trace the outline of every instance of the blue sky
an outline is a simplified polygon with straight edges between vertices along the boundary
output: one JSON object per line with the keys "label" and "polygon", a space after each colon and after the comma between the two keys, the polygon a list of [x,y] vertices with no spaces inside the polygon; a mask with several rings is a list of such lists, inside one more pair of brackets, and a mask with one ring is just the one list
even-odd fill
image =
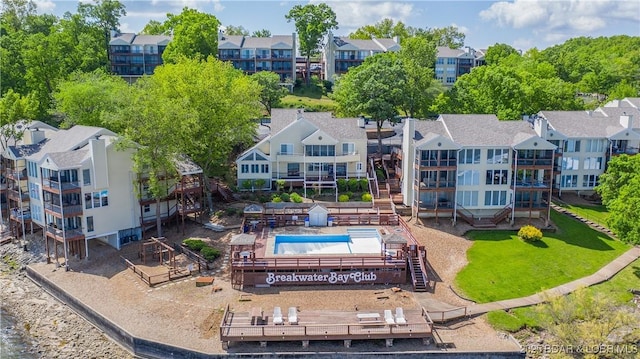
{"label": "blue sky", "polygon": [[[339,27],[335,35],[346,35],[363,25],[375,23],[386,17],[415,27],[430,28],[454,25],[466,34],[465,45],[478,49],[485,48],[496,43],[505,43],[519,49],[525,50],[535,47],[542,49],[561,43],[572,37],[584,36],[597,37],[623,34],[640,37],[640,1],[612,0],[553,0],[474,1],[381,1],[362,0],[325,2],[336,11]],[[178,14],[184,6],[215,15],[225,25],[242,26],[250,31],[268,29],[273,34],[289,34],[296,31],[293,23],[288,23],[284,16],[295,4],[305,4],[309,1],[272,1],[264,0],[252,1],[230,0],[143,0],[127,1],[120,0],[126,6],[127,16],[121,19],[121,32],[139,32],[149,20],[165,21],[167,13]],[[61,17],[65,11],[75,12],[78,1],[34,0],[40,12],[53,13]]]}

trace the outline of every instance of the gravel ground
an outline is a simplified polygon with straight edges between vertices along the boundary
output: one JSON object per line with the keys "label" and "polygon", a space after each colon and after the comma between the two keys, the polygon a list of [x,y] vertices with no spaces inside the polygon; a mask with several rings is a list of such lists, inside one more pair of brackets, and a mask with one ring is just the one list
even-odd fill
{"label": "gravel ground", "polygon": [[[394,294],[388,286],[301,287],[287,288],[253,288],[241,291],[231,288],[224,259],[220,259],[214,272],[206,273],[215,276],[214,284],[223,290],[212,294],[211,287],[196,288],[192,278],[152,288],[147,287],[131,270],[126,270],[120,256],[131,258],[137,250],[137,245],[129,245],[119,252],[106,245],[91,244],[89,260],[70,259],[72,271],[66,272],[46,262],[42,255],[41,236],[30,241],[30,251],[26,253],[16,243],[0,246],[0,254],[3,258],[0,280],[2,304],[13,312],[30,337],[34,338],[38,355],[43,358],[91,357],[100,358],[129,358],[130,354],[104,336],[101,332],[36,286],[20,270],[10,268],[31,263],[32,267],[134,335],[205,352],[223,353],[219,337],[218,326],[224,310],[228,304],[234,311],[246,311],[257,305],[265,308],[297,306],[301,309],[320,309],[353,310],[357,307],[363,309],[380,310],[401,306],[405,308],[419,308],[420,304],[408,286],[401,286],[403,291]],[[413,219],[409,224],[414,235],[428,250],[428,259],[439,278],[435,292],[426,295],[453,305],[464,305],[468,303],[457,296],[449,287],[458,271],[466,264],[466,251],[472,243],[456,235],[466,230],[462,224],[453,229],[447,224],[437,225],[431,222]],[[482,317],[438,327],[438,332],[453,350],[475,351],[506,350],[519,350],[518,345],[508,337],[492,329]],[[164,234],[171,241],[179,241],[187,237],[201,238],[226,251],[231,234],[211,232],[194,223],[188,226],[184,236],[172,229]],[[350,350],[401,351],[435,349],[415,340],[397,340],[392,348],[385,348],[384,343],[354,344]],[[233,345],[228,352],[246,352],[301,351],[300,342],[286,344],[270,343],[267,349],[251,344]],[[313,352],[340,350],[334,343],[313,342],[309,349]],[[241,295],[248,295],[251,301],[239,301]],[[384,292],[388,299],[379,300],[380,292]]]}

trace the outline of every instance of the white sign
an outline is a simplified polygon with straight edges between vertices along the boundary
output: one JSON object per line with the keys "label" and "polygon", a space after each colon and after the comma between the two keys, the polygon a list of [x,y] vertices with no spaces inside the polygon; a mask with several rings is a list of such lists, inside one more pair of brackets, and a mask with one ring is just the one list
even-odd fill
{"label": "white sign", "polygon": [[266,283],[270,285],[278,283],[315,282],[327,282],[331,284],[342,284],[350,282],[360,283],[361,282],[374,282],[377,278],[376,274],[372,272],[359,272],[343,273],[329,272],[331,273],[297,274],[298,273],[283,274],[267,273]]}

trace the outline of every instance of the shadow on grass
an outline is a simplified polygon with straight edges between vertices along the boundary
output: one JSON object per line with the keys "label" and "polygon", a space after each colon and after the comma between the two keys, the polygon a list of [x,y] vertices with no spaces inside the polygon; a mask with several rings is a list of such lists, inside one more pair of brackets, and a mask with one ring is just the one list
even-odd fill
{"label": "shadow on grass", "polygon": [[308,86],[304,85],[294,89],[293,94],[293,96],[301,97],[305,97],[315,99],[321,99],[323,94],[322,95],[322,91],[318,86],[312,85]]}
{"label": "shadow on grass", "polygon": [[633,269],[633,274],[640,279],[640,267],[638,266],[634,266],[632,267]]}
{"label": "shadow on grass", "polygon": [[549,247],[545,242],[541,240],[536,240],[538,241],[526,242],[532,246],[539,248],[547,248]]}
{"label": "shadow on grass", "polygon": [[564,242],[570,245],[578,246],[584,248],[602,251],[615,250],[606,241],[614,241],[603,233],[593,229],[580,221],[554,211],[551,213],[552,221],[560,230],[555,233],[549,233],[544,236],[556,239]]}

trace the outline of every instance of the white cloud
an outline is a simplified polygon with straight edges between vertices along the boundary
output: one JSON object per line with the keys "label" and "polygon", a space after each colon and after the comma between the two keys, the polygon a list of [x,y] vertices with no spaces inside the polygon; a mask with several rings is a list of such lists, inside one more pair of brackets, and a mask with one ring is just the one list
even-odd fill
{"label": "white cloud", "polygon": [[634,1],[596,0],[551,1],[543,0],[516,0],[512,2],[501,1],[494,3],[487,9],[480,12],[480,17],[486,21],[495,21],[499,26],[517,29],[528,28],[551,31],[561,31],[580,35],[612,25],[611,20],[618,19],[637,21],[637,17],[640,12],[640,2]]}
{"label": "white cloud", "polygon": [[455,23],[451,23],[450,27],[451,26],[457,28],[459,32],[461,32],[466,35],[467,34],[469,34],[470,29],[467,27],[460,25],[459,25]]}
{"label": "white cloud", "polygon": [[213,3],[213,7],[215,12],[222,12],[224,8],[220,0],[214,0]]}
{"label": "white cloud", "polygon": [[126,19],[127,18],[139,18],[144,20],[151,19],[159,19],[163,20],[166,18],[167,12],[161,11],[152,12],[144,11],[127,11]]}
{"label": "white cloud", "polygon": [[53,11],[56,6],[55,2],[51,0],[35,0],[33,1],[36,6],[37,12],[40,13],[49,13],[53,12]]}
{"label": "white cloud", "polygon": [[339,33],[346,35],[365,25],[372,25],[388,17],[396,22],[401,21],[406,24],[408,18],[414,15],[413,4],[404,2],[395,2],[387,1],[383,2],[361,1],[350,1],[348,2],[325,2],[332,8],[336,14],[338,23],[340,27]]}

